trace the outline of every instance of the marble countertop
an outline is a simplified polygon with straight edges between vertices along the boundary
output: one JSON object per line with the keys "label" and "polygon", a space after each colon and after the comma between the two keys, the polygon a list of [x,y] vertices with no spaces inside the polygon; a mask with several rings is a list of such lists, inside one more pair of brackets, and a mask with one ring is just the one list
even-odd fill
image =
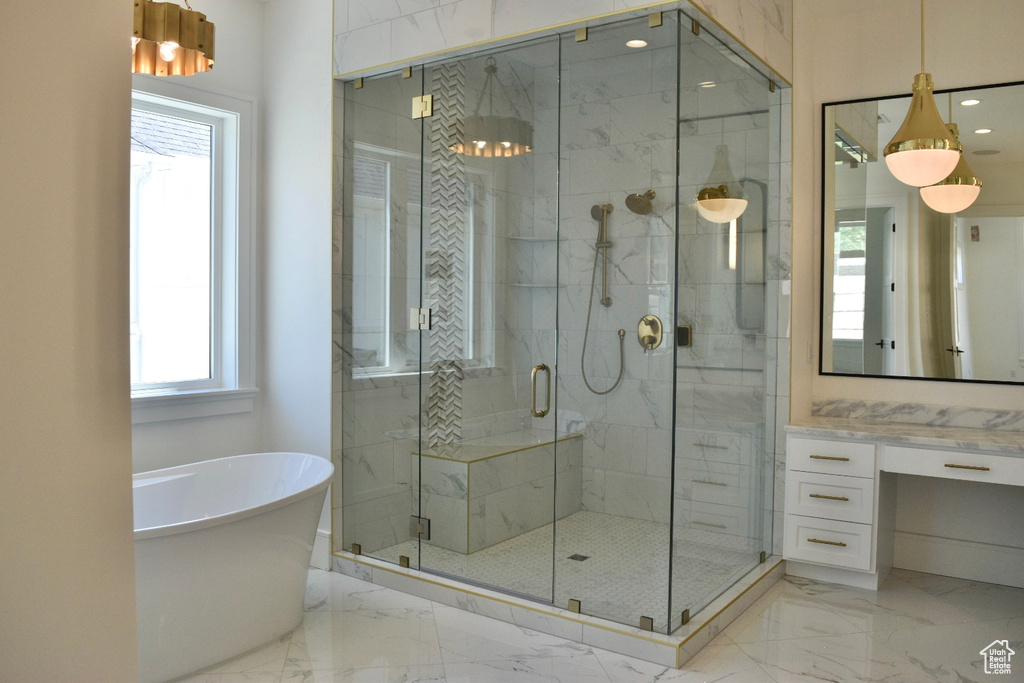
{"label": "marble countertop", "polygon": [[1011,430],[987,429],[845,419],[828,417],[811,417],[795,421],[786,426],[786,431],[791,434],[832,438],[864,439],[897,445],[922,446],[956,450],[957,449],[1024,457],[1024,432]]}

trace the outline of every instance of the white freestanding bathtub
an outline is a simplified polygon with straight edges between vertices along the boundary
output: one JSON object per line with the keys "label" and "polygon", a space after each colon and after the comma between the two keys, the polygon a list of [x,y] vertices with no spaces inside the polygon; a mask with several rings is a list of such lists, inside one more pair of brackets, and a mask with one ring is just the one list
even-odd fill
{"label": "white freestanding bathtub", "polygon": [[141,681],[166,681],[197,671],[255,648],[295,629],[301,621],[310,557],[323,502],[334,468],[326,458],[300,453],[261,453],[233,456],[138,474],[133,476],[138,631]]}

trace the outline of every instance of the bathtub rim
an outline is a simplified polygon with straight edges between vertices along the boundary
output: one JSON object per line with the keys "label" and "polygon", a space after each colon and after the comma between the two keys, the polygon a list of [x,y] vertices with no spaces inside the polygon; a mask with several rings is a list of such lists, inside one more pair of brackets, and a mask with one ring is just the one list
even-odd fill
{"label": "bathtub rim", "polygon": [[317,459],[327,464],[328,468],[323,479],[312,485],[281,498],[256,506],[203,518],[190,520],[159,526],[134,529],[134,540],[137,541],[190,532],[230,523],[282,507],[326,489],[332,482],[335,468],[330,459],[310,453],[285,451],[274,451],[232,455],[211,459],[132,474],[133,488],[137,477],[168,476],[208,463],[255,458],[263,456],[283,455]]}

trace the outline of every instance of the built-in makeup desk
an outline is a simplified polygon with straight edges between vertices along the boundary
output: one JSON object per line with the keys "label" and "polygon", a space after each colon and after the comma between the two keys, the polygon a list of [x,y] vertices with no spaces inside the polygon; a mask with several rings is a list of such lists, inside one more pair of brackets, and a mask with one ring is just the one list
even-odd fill
{"label": "built-in makeup desk", "polygon": [[784,551],[788,573],[812,579],[876,589],[893,566],[896,506],[896,474],[905,474],[1024,487],[1024,432],[975,429],[896,423],[883,423],[822,418],[809,418],[787,426],[787,443],[785,496]]}

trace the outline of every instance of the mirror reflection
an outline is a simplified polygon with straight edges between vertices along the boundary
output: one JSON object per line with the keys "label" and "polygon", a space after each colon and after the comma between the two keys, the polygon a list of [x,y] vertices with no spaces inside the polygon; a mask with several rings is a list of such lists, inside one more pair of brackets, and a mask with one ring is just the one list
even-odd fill
{"label": "mirror reflection", "polygon": [[830,103],[823,107],[825,136],[824,161],[821,373],[830,374],[1001,382],[1024,382],[1024,126],[1019,125],[1019,113],[1024,105],[1024,84],[935,92],[936,101],[944,119],[957,125],[966,160],[983,183],[978,199],[957,213],[942,213],[931,208],[918,188],[899,183],[886,168],[882,151],[905,117],[910,97]]}

